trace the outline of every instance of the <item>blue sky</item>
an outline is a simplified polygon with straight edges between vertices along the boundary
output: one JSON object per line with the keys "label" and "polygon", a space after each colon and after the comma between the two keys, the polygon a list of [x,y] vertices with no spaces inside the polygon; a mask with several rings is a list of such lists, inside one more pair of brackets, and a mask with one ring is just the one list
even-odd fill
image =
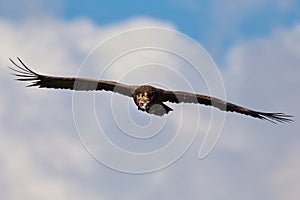
{"label": "blue sky", "polygon": [[[234,28],[232,29],[227,37],[232,41],[234,36],[238,33],[242,36],[259,35],[264,35],[268,33],[277,26],[289,27],[299,20],[300,15],[298,11],[300,4],[299,2],[294,2],[290,5],[293,9],[287,8],[280,8],[285,6],[274,1],[265,1],[261,3],[253,3],[253,5],[239,7],[238,1],[228,1],[220,3],[216,1],[188,1],[184,2],[173,0],[156,2],[142,1],[136,0],[131,2],[117,1],[89,1],[88,3],[84,1],[65,1],[63,4],[63,9],[58,15],[67,19],[73,19],[79,17],[86,17],[99,24],[107,24],[129,19],[136,16],[147,16],[172,22],[178,26],[179,30],[202,42],[209,40],[208,36],[218,30],[218,26],[229,25],[234,24]],[[237,16],[231,17],[237,13],[241,13],[241,16]],[[230,6],[237,6],[237,8],[231,9]],[[218,14],[222,19],[216,16]]]}
{"label": "blue sky", "polygon": [[231,0],[222,2],[216,1],[199,1],[195,0],[181,1],[176,0],[152,1],[144,1],[134,0],[129,2],[125,1],[98,1],[94,0],[88,1],[77,0],[73,1],[69,0],[41,1],[35,1],[31,4],[16,0],[6,4],[5,0],[1,2],[1,12],[0,16],[14,20],[23,20],[29,17],[36,17],[36,14],[50,15],[65,20],[75,20],[79,18],[85,18],[100,26],[108,25],[113,23],[117,23],[137,17],[148,17],[169,22],[173,24],[182,32],[193,38],[205,47],[221,65],[224,58],[224,52],[238,41],[244,38],[252,38],[261,37],[272,33],[275,29],[291,27],[300,20],[300,2],[296,1],[285,1],[281,0],[271,1],[257,1],[253,0],[245,2],[240,2],[235,0]]}
{"label": "blue sky", "polygon": [[178,1],[174,0],[162,1],[141,1],[137,0],[129,2],[123,1],[114,1],[105,2],[93,1],[86,2],[84,1],[65,1],[64,8],[60,16],[67,19],[74,19],[78,17],[87,17],[99,25],[103,25],[129,19],[138,16],[145,16],[167,21],[173,23],[182,32],[195,39],[207,49],[218,56],[222,55],[222,51],[226,50],[238,40],[245,38],[257,37],[269,34],[276,28],[281,27],[292,27],[300,18],[300,2],[293,2],[292,9],[285,10],[281,10],[279,5],[271,1],[264,1],[267,3],[254,3],[247,6],[240,6],[238,1],[226,1],[221,3],[218,1]]}
{"label": "blue sky", "polygon": [[[137,1],[86,1],[0,0],[0,77],[0,180],[0,199],[61,199],[65,200],[160,199],[206,199],[210,200],[227,199],[261,199],[266,200],[299,199],[300,177],[300,137],[299,133],[300,95],[298,91],[300,87],[300,3],[296,0],[255,0],[199,1],[195,0]],[[15,81],[7,67],[12,65],[8,59],[18,56],[35,71],[49,75],[76,76],[85,56],[90,55],[84,65],[87,77],[94,78],[114,59],[130,47],[145,42],[186,52],[185,57],[201,60],[199,66],[212,66],[207,57],[192,44],[181,38],[159,34],[149,40],[147,34],[125,35],[122,40],[105,40],[111,36],[138,27],[158,27],[177,30],[184,33],[204,46],[217,64],[216,70],[223,85],[227,100],[254,109],[263,111],[284,112],[295,116],[295,122],[290,124],[274,124],[233,113],[227,114],[220,138],[212,152],[202,160],[198,159],[199,148],[208,132],[216,127],[211,124],[213,113],[223,113],[209,107],[184,104],[179,105],[167,104],[175,110],[164,118],[151,118],[138,110],[129,98],[107,92],[87,93],[76,93],[80,98],[74,100],[74,93],[69,91],[33,88],[25,88],[26,84]],[[154,83],[176,90],[188,90],[190,86],[199,93],[212,94],[209,88],[221,82],[209,73],[207,77],[198,77],[183,60],[163,52],[146,49],[119,57],[106,71],[105,77],[126,83]],[[106,135],[115,145],[132,152],[158,152],[176,139],[180,139],[173,151],[154,157],[152,162],[135,160],[125,156],[117,156],[107,147],[104,139],[98,140],[99,127],[93,126],[96,121],[106,130]],[[124,173],[101,164],[98,156],[102,153],[118,165],[129,167],[165,166],[165,168],[151,173],[139,174]],[[184,154],[169,167],[164,162],[179,152]],[[156,133],[161,124],[165,125],[161,132]],[[80,112],[91,111],[86,117]],[[92,101],[89,97],[95,97],[95,108]],[[180,150],[191,143],[186,151]],[[205,80],[213,80],[208,84]],[[105,41],[104,45],[96,46]]]}

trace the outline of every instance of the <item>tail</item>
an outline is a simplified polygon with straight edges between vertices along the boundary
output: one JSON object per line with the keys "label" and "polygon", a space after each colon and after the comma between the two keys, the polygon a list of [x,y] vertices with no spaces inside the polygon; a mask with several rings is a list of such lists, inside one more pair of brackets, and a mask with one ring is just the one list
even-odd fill
{"label": "tail", "polygon": [[162,115],[167,114],[171,111],[172,111],[174,110],[163,103],[160,104],[156,104],[152,105],[148,111],[148,113],[153,114],[159,116],[164,116]]}

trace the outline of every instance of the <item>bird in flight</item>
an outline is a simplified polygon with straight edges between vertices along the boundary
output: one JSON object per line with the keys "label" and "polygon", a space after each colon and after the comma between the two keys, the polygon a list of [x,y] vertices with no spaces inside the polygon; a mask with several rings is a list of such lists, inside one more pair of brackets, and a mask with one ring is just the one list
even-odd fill
{"label": "bird in flight", "polygon": [[143,85],[139,86],[135,85],[127,85],[113,81],[99,80],[80,78],[62,77],[43,75],[35,72],[26,66],[20,58],[18,58],[19,64],[10,59],[15,68],[9,67],[14,73],[12,74],[18,77],[16,80],[23,81],[28,81],[32,83],[26,87],[36,86],[40,88],[69,89],[79,91],[85,91],[102,90],[109,91],[130,97],[132,97],[139,110],[159,116],[162,116],[174,110],[163,102],[180,103],[186,103],[203,104],[203,105],[216,107],[222,111],[234,112],[250,116],[256,118],[269,121],[274,123],[279,122],[283,123],[288,122],[292,122],[292,118],[293,116],[282,113],[273,113],[256,111],[231,103],[222,100],[217,98],[200,94],[196,94],[180,91],[170,91],[148,85]]}

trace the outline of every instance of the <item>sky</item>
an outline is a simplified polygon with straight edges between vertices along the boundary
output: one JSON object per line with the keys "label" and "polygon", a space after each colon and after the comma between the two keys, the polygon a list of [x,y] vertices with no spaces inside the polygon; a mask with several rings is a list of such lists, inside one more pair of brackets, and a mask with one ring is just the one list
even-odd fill
{"label": "sky", "polygon": [[[300,4],[297,0],[202,1],[195,0],[133,1],[128,2],[106,1],[33,0],[25,1],[16,0],[6,1],[0,0],[0,86],[2,93],[0,99],[0,199],[104,199],[211,199],[299,199],[300,175],[299,115],[300,59]],[[212,95],[256,110],[282,112],[295,116],[292,124],[274,124],[233,113],[226,114],[204,106],[190,105],[175,105],[168,103],[175,111],[161,118],[141,113],[129,98],[107,92],[88,93],[32,88],[25,88],[26,84],[15,81],[7,66],[12,66],[8,58],[16,59],[17,55],[35,71],[45,74],[64,76],[79,76],[119,81],[129,84],[151,84],[173,90],[184,90]],[[207,154],[199,159],[203,143]]]}

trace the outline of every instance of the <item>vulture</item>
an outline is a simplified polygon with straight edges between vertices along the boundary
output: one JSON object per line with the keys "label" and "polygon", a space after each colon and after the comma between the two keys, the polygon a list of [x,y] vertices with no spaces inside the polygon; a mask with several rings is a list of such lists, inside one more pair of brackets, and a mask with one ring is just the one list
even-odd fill
{"label": "vulture", "polygon": [[282,123],[289,122],[293,122],[292,118],[293,116],[278,112],[275,113],[271,112],[262,112],[253,110],[213,97],[205,95],[192,93],[181,91],[170,91],[148,85],[127,85],[113,81],[103,80],[98,80],[83,78],[51,76],[40,74],[35,72],[25,65],[23,61],[18,57],[19,65],[14,60],[9,59],[15,67],[8,67],[13,71],[13,75],[17,76],[16,80],[23,81],[28,81],[31,83],[26,87],[36,86],[40,88],[67,89],[79,91],[86,91],[101,90],[114,92],[132,98],[140,111],[142,111],[159,116],[162,116],[174,110],[166,105],[165,102],[176,103],[187,103],[202,104],[208,106],[212,106],[226,112],[234,112],[250,116],[257,119],[266,120],[274,123],[278,122]]}

